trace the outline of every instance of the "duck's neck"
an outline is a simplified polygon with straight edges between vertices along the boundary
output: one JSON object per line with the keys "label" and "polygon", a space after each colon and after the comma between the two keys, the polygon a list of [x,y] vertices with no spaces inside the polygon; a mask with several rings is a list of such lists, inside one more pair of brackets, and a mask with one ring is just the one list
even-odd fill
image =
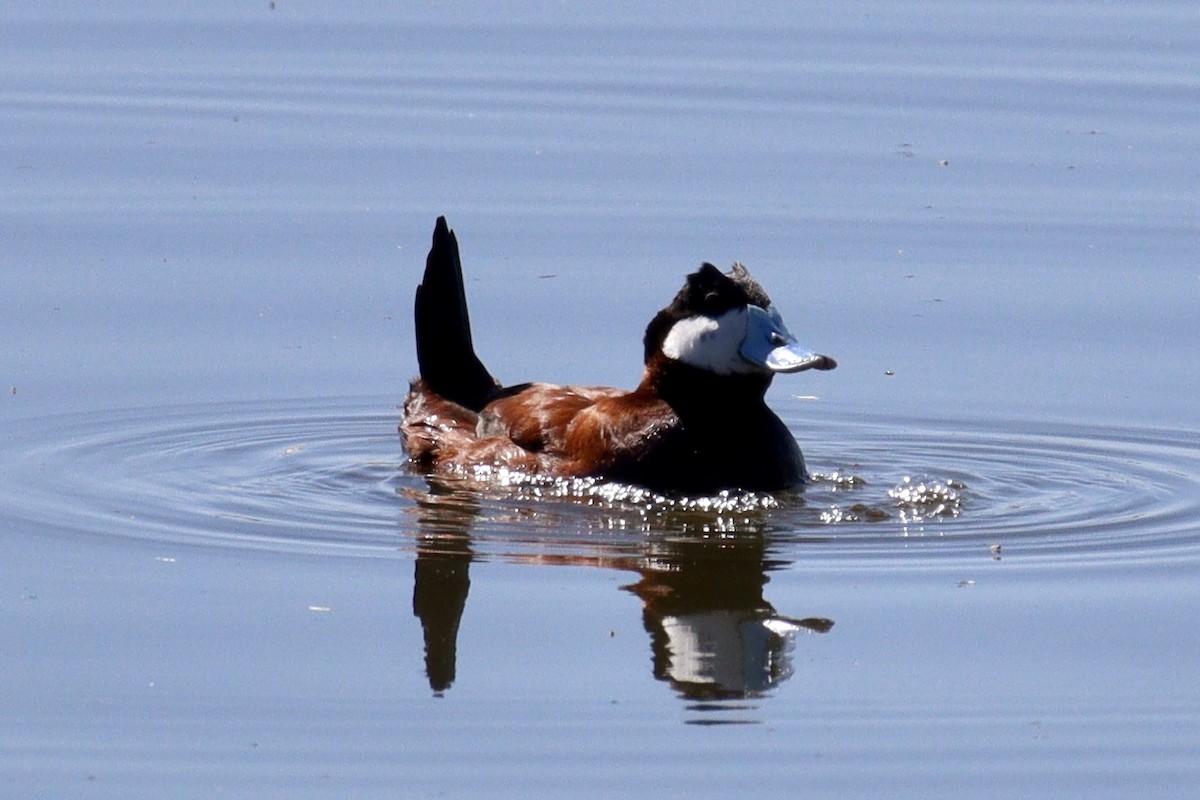
{"label": "duck's neck", "polygon": [[706,416],[723,413],[749,405],[761,405],[765,394],[771,383],[772,376],[752,374],[738,375],[718,375],[668,359],[658,353],[648,363],[637,391],[650,393],[665,401],[682,417]]}

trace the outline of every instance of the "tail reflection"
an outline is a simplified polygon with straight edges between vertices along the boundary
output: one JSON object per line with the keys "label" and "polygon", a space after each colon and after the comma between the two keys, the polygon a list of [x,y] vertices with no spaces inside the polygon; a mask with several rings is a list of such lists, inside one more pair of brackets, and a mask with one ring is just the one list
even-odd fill
{"label": "tail reflection", "polygon": [[451,686],[456,677],[457,637],[470,586],[469,565],[473,557],[469,536],[470,523],[478,511],[478,501],[469,493],[431,486],[430,493],[418,498],[420,532],[417,539],[414,575],[413,612],[421,621],[424,638],[426,672],[431,689],[439,695]]}
{"label": "tail reflection", "polygon": [[439,694],[450,687],[456,676],[457,636],[470,585],[469,568],[472,552],[465,539],[453,543],[440,542],[431,548],[424,542],[418,543],[417,552],[413,601],[413,614],[420,618],[424,634],[426,671],[431,689]]}

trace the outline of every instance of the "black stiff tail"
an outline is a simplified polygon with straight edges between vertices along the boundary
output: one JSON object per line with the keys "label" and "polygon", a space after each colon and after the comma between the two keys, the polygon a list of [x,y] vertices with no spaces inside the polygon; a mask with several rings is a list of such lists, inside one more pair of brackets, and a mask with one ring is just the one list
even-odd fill
{"label": "black stiff tail", "polygon": [[480,411],[499,386],[474,353],[458,247],[455,235],[448,227],[444,217],[438,217],[422,282],[417,288],[415,299],[415,321],[417,354],[421,378],[431,390],[442,397],[474,411]]}

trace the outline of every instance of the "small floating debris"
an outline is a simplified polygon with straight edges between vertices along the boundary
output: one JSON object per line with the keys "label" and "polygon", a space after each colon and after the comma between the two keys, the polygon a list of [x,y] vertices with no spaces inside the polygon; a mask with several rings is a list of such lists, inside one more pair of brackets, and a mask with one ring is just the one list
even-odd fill
{"label": "small floating debris", "polygon": [[328,613],[333,611],[332,607],[324,606],[311,605],[307,607],[310,612],[323,613]]}
{"label": "small floating debris", "polygon": [[997,561],[1001,560],[1001,549],[1002,549],[1000,544],[993,544],[989,546],[989,550],[993,559]]}

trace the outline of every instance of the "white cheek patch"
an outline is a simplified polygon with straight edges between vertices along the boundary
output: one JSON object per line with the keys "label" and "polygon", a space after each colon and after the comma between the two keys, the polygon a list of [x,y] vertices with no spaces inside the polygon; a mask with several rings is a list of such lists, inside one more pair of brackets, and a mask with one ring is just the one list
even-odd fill
{"label": "white cheek patch", "polygon": [[667,357],[706,371],[722,375],[755,371],[754,367],[743,359],[739,351],[746,334],[748,317],[745,307],[729,311],[716,318],[700,316],[683,319],[673,325],[664,340],[662,350]]}

